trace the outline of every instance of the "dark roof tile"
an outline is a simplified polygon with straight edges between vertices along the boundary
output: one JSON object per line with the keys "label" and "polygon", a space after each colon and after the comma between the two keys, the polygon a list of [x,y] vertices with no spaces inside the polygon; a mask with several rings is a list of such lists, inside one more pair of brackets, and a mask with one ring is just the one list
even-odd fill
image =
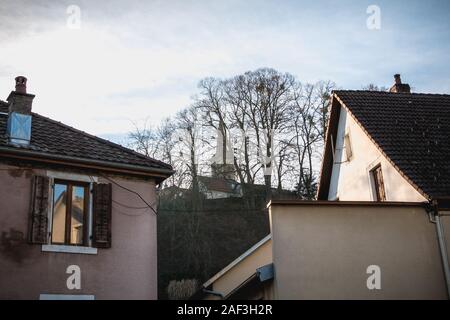
{"label": "dark roof tile", "polygon": [[[98,160],[115,164],[123,164],[154,168],[172,170],[171,166],[165,163],[143,155],[124,147],[109,141],[92,135],[38,114],[32,113],[32,133],[30,145],[25,149],[56,155],[68,156],[88,160]],[[7,124],[7,115],[0,115],[0,146],[14,149],[19,148],[8,144],[8,138],[6,134]],[[8,105],[4,102],[0,100],[0,112],[8,112]]]}
{"label": "dark roof tile", "polygon": [[450,95],[437,94],[395,93],[368,91],[348,91],[340,90],[333,93],[340,99],[379,147],[404,175],[408,178],[425,194],[432,197],[450,196]]}

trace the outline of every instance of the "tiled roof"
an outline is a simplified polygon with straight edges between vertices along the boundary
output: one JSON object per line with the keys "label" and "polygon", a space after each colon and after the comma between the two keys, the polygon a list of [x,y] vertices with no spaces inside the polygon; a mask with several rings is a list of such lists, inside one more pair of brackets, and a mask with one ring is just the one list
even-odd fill
{"label": "tiled roof", "polygon": [[217,191],[234,194],[232,193],[238,193],[238,192],[237,188],[238,184],[236,181],[228,179],[212,177],[204,176],[199,176],[198,179],[199,182],[204,185],[205,188],[209,191]]}
{"label": "tiled roof", "polygon": [[[63,156],[85,160],[100,161],[112,164],[118,164],[131,165],[147,169],[151,168],[171,171],[172,167],[166,163],[150,158],[119,145],[73,128],[64,124],[35,113],[32,113],[32,132],[30,145],[26,147],[17,147],[9,144],[6,132],[7,128],[7,120],[8,116],[4,114],[0,114],[0,147],[12,150],[16,149],[21,149],[25,151],[38,152],[49,155]],[[4,102],[0,100],[0,112],[4,113],[8,112],[8,105]]]}
{"label": "tiled roof", "polygon": [[422,193],[430,197],[450,196],[450,95],[432,94],[396,93],[369,91],[334,91],[335,96],[347,107],[351,114],[399,171]]}

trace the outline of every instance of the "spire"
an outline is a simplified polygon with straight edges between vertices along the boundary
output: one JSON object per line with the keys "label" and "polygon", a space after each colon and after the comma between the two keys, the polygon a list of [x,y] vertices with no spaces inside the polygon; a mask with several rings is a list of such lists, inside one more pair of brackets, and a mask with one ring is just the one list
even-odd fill
{"label": "spire", "polygon": [[213,177],[219,177],[231,179],[235,179],[234,162],[234,157],[233,150],[231,144],[230,138],[227,136],[227,132],[225,127],[223,121],[220,121],[217,129],[216,146],[216,151],[211,163],[212,173]]}

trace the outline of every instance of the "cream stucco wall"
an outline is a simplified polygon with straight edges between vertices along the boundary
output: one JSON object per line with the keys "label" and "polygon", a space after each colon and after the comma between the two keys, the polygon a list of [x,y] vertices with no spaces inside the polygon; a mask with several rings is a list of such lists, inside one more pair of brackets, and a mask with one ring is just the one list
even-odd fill
{"label": "cream stucco wall", "polygon": [[[276,299],[446,299],[446,288],[436,236],[435,225],[430,222],[424,209],[420,206],[392,204],[382,206],[363,204],[341,204],[319,204],[271,205],[270,212],[272,229],[273,259],[275,267],[274,294]],[[378,265],[381,269],[381,290],[368,290],[366,283],[369,276],[366,271],[369,265]],[[447,240],[450,236],[450,219],[447,219],[445,229]]]}
{"label": "cream stucco wall", "polygon": [[[342,201],[370,201],[374,200],[372,181],[370,174],[370,170],[378,164],[381,164],[385,187],[387,201],[406,201],[419,202],[426,201],[425,197],[421,194],[403,178],[399,172],[394,168],[376,147],[344,107],[342,107],[339,122],[335,150],[336,150],[330,185],[328,200],[334,200],[337,198]],[[353,154],[349,162],[347,161],[344,146],[344,137],[347,132],[350,137],[350,142]]]}
{"label": "cream stucco wall", "polygon": [[[244,283],[248,279],[255,274],[257,268],[264,266],[268,264],[272,263],[272,242],[270,238],[257,248],[244,257],[241,261],[234,261],[231,263],[232,267],[228,269],[228,267],[224,268],[225,272],[221,271],[219,274],[212,278],[212,290],[219,292],[225,297],[229,295],[234,290]],[[218,299],[218,297],[213,295],[208,295],[205,299]],[[261,292],[254,295],[263,295],[263,298],[267,298],[266,293]]]}

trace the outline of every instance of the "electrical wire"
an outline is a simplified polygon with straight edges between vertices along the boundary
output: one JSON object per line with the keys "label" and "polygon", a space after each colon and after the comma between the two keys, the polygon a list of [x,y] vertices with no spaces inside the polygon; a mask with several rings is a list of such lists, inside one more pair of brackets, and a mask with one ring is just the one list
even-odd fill
{"label": "electrical wire", "polygon": [[133,217],[137,217],[141,216],[145,214],[147,214],[147,210],[148,210],[150,209],[146,207],[144,212],[139,213],[137,214],[133,214],[127,213],[121,210],[114,206],[115,207],[115,211],[120,214],[123,215]]}
{"label": "electrical wire", "polygon": [[123,186],[117,182],[102,174],[98,174],[101,176],[112,183],[121,188],[127,191],[136,195],[145,203],[147,207],[153,211],[156,216],[157,214],[157,213],[155,209],[137,192],[128,188],[124,186]]}
{"label": "electrical wire", "polygon": [[111,201],[125,208],[137,210],[148,209],[148,207],[147,206],[139,207],[127,205],[122,203],[115,200],[113,200]]}
{"label": "electrical wire", "polygon": [[[120,202],[116,200],[112,199],[112,202],[120,206],[128,209],[137,210],[145,210],[144,212],[136,214],[133,214],[127,213],[119,209],[115,206],[115,211],[120,214],[123,215],[133,217],[142,216],[142,215],[147,213],[147,210],[149,210],[149,207],[147,206],[139,207],[127,205]],[[95,183],[96,181],[97,180],[93,177],[89,175],[91,182]],[[151,205],[153,206],[156,202],[156,201]]]}

